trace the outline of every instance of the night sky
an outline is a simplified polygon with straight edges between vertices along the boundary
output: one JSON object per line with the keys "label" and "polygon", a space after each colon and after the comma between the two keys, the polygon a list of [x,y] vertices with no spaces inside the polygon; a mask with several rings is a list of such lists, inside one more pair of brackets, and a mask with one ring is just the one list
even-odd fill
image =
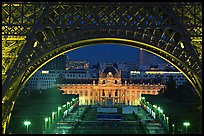
{"label": "night sky", "polygon": [[120,45],[116,44],[95,44],[97,45],[93,45],[84,47],[68,52],[67,54],[71,60],[86,60],[90,62],[91,64],[95,64],[99,62],[133,62],[137,63],[138,61],[138,48],[134,48],[129,46]]}

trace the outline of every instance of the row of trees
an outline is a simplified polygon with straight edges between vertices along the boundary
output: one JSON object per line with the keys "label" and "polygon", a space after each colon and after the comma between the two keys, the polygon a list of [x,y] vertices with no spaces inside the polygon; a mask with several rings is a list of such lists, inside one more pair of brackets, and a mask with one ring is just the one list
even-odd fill
{"label": "row of trees", "polygon": [[176,82],[173,78],[173,76],[170,76],[168,81],[166,83],[166,87],[164,91],[161,95],[165,96],[166,97],[171,99],[184,100],[184,99],[187,100],[185,99],[191,100],[195,100],[199,97],[195,90],[189,82],[187,82],[181,85],[176,88]]}

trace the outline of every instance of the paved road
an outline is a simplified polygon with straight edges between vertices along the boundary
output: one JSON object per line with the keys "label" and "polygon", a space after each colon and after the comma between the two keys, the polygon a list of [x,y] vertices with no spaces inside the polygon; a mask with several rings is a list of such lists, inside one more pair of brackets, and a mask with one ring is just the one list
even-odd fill
{"label": "paved road", "polygon": [[98,121],[96,117],[97,113],[96,109],[91,107],[85,106],[86,107],[80,106],[72,113],[71,113],[60,122],[58,124],[54,129],[55,130],[51,133],[66,134],[116,134],[135,134],[156,133],[163,133],[160,126],[154,126],[154,124],[150,124],[145,122],[145,120],[153,120],[153,118],[147,114],[148,113],[141,108],[140,109],[138,113],[139,119],[139,120],[134,120],[134,118],[132,114],[122,116],[123,120],[121,121]]}

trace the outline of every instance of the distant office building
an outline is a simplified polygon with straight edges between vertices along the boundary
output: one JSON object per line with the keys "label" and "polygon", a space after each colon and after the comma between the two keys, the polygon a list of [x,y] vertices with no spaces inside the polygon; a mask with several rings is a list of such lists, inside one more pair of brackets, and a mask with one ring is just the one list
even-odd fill
{"label": "distant office building", "polygon": [[155,55],[146,51],[141,48],[140,47],[139,54],[139,62],[138,60],[139,64],[140,70],[146,70],[150,69],[151,66],[156,65],[158,69],[163,69],[165,65],[166,63],[167,65],[167,62]]}
{"label": "distant office building", "polygon": [[89,67],[89,62],[88,61],[78,60],[69,60],[68,58],[66,65],[66,70],[82,69],[88,69]]}
{"label": "distant office building", "polygon": [[117,65],[119,70],[121,70],[121,77],[124,78],[128,78],[129,76],[129,71],[134,70],[138,70],[138,66],[137,63],[129,62],[125,62],[121,63],[117,63],[119,64]]}
{"label": "distant office building", "polygon": [[67,58],[67,55],[63,54],[65,55],[61,55],[58,57],[49,62],[40,69],[42,70],[65,70]]}
{"label": "distant office building", "polygon": [[52,85],[56,82],[59,77],[62,77],[68,79],[87,79],[92,78],[91,73],[90,75],[89,71],[84,69],[85,70],[38,70],[29,80],[26,84],[24,88],[27,89],[31,90],[48,89],[54,86]]}
{"label": "distant office building", "polygon": [[176,82],[176,87],[178,87],[178,86],[187,82],[187,80],[184,75],[180,72],[176,71],[130,71],[130,79],[153,79],[151,80],[161,79],[163,83],[165,83],[169,80],[170,74]]}

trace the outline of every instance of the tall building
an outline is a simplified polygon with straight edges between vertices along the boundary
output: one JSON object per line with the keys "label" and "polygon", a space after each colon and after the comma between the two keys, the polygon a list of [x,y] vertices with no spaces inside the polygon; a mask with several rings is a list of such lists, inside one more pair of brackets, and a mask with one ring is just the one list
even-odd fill
{"label": "tall building", "polygon": [[88,79],[92,78],[92,77],[91,73],[87,70],[83,69],[78,69],[80,70],[38,70],[29,80],[24,87],[25,90],[35,90],[44,89],[48,89],[54,86],[52,85],[55,84],[59,78],[60,77],[62,77],[66,79]]}
{"label": "tall building", "polygon": [[185,76],[180,72],[176,71],[130,71],[130,79],[145,79],[150,81],[151,80],[158,80],[156,79],[162,80],[162,81],[164,84],[168,81],[170,76],[174,77],[173,78],[176,82],[176,88],[180,85],[181,85],[187,82],[187,80]]}
{"label": "tall building", "polygon": [[68,59],[66,65],[66,70],[82,69],[88,69],[89,67],[89,62],[88,61],[80,60],[72,60]]}
{"label": "tall building", "polygon": [[167,62],[155,55],[143,50],[141,47],[139,50],[139,64],[140,70],[145,70],[150,69],[150,67],[157,65],[157,67],[161,69],[163,67],[164,67]]}
{"label": "tall building", "polygon": [[65,70],[66,66],[67,59],[67,55],[63,54],[64,55],[61,55],[58,57],[49,62],[40,69],[42,70]]}
{"label": "tall building", "polygon": [[138,66],[137,63],[129,62],[125,62],[121,63],[118,63],[117,67],[120,71],[121,69],[121,77],[124,78],[129,78],[129,72],[132,70],[138,70]]}

